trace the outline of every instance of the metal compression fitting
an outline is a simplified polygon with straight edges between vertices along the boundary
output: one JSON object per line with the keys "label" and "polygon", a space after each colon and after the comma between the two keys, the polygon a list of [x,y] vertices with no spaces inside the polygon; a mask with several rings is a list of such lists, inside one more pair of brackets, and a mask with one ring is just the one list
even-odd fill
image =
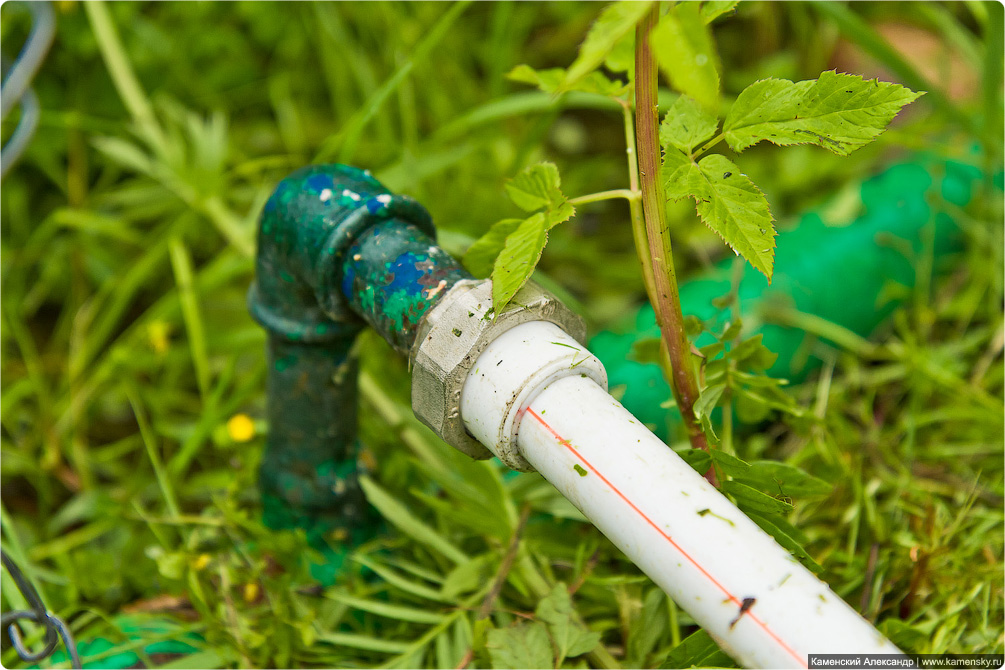
{"label": "metal compression fitting", "polygon": [[[468,370],[488,343],[504,330],[530,320],[553,321],[582,341],[586,335],[582,321],[541,288],[529,285],[514,297],[514,308],[495,318],[489,311],[491,292],[486,281],[476,281],[435,243],[435,230],[427,210],[409,197],[392,194],[366,171],[344,165],[320,165],[303,168],[283,180],[268,200],[260,220],[255,280],[248,297],[252,316],[268,331],[269,374],[267,392],[269,431],[259,474],[267,524],[274,528],[305,527],[312,538],[335,537],[354,542],[365,538],[373,522],[356,480],[359,470],[356,425],[357,364],[351,352],[356,335],[369,324],[399,353],[410,356],[413,367],[412,404],[418,417],[449,443],[476,459],[493,455],[466,432],[460,417],[460,392]],[[442,300],[445,310],[430,314]]]}

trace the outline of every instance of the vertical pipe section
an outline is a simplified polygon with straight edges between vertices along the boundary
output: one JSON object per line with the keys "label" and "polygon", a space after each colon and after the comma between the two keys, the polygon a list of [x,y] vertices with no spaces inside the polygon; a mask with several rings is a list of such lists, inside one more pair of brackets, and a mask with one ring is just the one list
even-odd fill
{"label": "vertical pipe section", "polygon": [[269,439],[260,465],[260,476],[265,524],[272,528],[304,528],[314,544],[325,538],[355,543],[365,538],[374,519],[358,485],[356,399],[357,362],[351,351],[355,338],[351,335],[320,342],[292,341],[280,336],[270,336],[268,346],[269,375],[267,380]]}
{"label": "vertical pipe section", "polygon": [[[405,300],[405,293],[426,288],[413,283],[455,275],[459,269],[452,260],[447,268],[424,268],[409,274],[397,266],[439,258],[429,250],[434,232],[429,214],[416,201],[391,193],[366,171],[343,165],[314,165],[299,170],[282,181],[267,202],[260,220],[255,281],[248,295],[251,314],[269,332],[268,435],[260,470],[265,522],[273,528],[304,527],[315,544],[323,538],[356,543],[372,532],[374,517],[357,484],[356,393],[357,375],[352,346],[365,321],[383,323],[382,333],[397,347],[415,338],[409,319],[418,321],[424,313],[421,300]],[[427,291],[422,299],[432,305],[436,296]],[[346,270],[353,275],[343,283]]]}

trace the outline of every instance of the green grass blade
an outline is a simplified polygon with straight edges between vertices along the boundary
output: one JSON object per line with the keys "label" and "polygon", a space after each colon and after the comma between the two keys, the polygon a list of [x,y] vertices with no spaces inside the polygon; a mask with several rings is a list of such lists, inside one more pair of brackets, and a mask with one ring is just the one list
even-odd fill
{"label": "green grass blade", "polygon": [[176,495],[168,477],[157,449],[156,440],[140,400],[136,391],[129,382],[124,382],[123,388],[136,419],[142,439],[166,504],[170,516],[176,518],[180,516],[180,510]]}
{"label": "green grass blade", "polygon": [[168,249],[178,289],[182,312],[186,328],[200,395],[205,402],[209,394],[210,371],[203,323],[193,285],[193,277],[192,260],[187,248],[179,236],[175,235],[168,240]]}
{"label": "green grass blade", "polygon": [[391,94],[395,92],[403,81],[411,72],[417,62],[423,60],[449,31],[451,27],[472,2],[465,0],[452,5],[419,43],[409,57],[388,80],[374,92],[360,110],[337,134],[325,141],[315,157],[313,162],[326,162],[336,157],[337,162],[346,163],[352,160],[362,134],[368,124],[380,110]]}
{"label": "green grass blade", "polygon": [[390,585],[421,598],[438,602],[451,602],[450,599],[445,598],[438,590],[428,587],[403,577],[395,571],[390,569],[363,556],[354,556],[353,560],[370,569]]}
{"label": "green grass blade", "polygon": [[330,591],[325,594],[325,597],[357,609],[395,620],[424,624],[438,624],[444,619],[444,615],[422,609],[400,606],[369,599],[360,598],[336,591]]}
{"label": "green grass blade", "polygon": [[465,554],[432,528],[413,515],[407,507],[374,482],[370,477],[360,477],[360,484],[368,500],[382,515],[386,519],[394,525],[403,533],[439,553],[456,564],[464,562],[469,559]]}

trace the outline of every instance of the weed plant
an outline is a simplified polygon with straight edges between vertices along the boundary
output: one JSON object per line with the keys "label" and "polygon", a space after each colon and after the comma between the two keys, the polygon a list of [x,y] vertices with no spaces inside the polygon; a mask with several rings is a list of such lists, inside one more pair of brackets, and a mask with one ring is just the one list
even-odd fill
{"label": "weed plant", "polygon": [[[376,468],[366,488],[388,527],[344,559],[335,586],[319,586],[310,568],[325,559],[297,532],[264,529],[255,478],[264,436],[264,334],[245,311],[257,215],[278,180],[309,162],[338,161],[367,167],[390,188],[414,196],[431,210],[444,248],[459,256],[504,213],[520,216],[503,187],[520,169],[547,159],[559,166],[565,193],[595,193],[626,183],[620,106],[603,96],[578,91],[555,97],[506,79],[515,66],[566,67],[602,3],[57,3],[57,39],[33,84],[43,110],[39,129],[23,160],[6,176],[0,201],[2,545],[82,642],[85,661],[102,667],[131,652],[147,667],[671,667],[733,663],[697,637],[695,624],[538,475],[507,476],[497,462],[473,462],[439,441],[410,415],[406,365],[372,334],[361,337],[361,438]],[[950,210],[967,243],[944,274],[924,256],[916,258],[917,286],[873,337],[813,345],[825,364],[808,382],[784,391],[801,416],[776,412],[754,432],[716,426],[739,458],[784,461],[828,483],[827,495],[796,503],[789,519],[805,552],[836,591],[908,652],[1003,652],[1003,474],[1002,5],[995,3],[744,3],[715,24],[727,104],[752,81],[770,76],[796,81],[819,76],[841,49],[856,46],[904,85],[929,92],[879,140],[844,159],[810,146],[745,151],[743,168],[765,192],[780,227],[814,206],[852,215],[847,193],[884,166],[920,153],[974,163],[986,174],[970,206]],[[586,316],[594,332],[646,299],[624,202],[585,204],[575,218],[554,230],[535,277]],[[951,99],[933,73],[893,49],[876,26],[907,22],[924,30],[974,74],[975,90]],[[687,206],[668,206],[679,277],[699,272],[727,251]],[[16,2],[0,9],[5,55],[24,42],[30,18]],[[2,594],[4,611],[24,605],[5,573]],[[195,655],[183,659],[150,643],[182,640]],[[3,666],[18,665],[13,649],[3,646]],[[17,111],[2,124],[5,141],[19,118]]]}

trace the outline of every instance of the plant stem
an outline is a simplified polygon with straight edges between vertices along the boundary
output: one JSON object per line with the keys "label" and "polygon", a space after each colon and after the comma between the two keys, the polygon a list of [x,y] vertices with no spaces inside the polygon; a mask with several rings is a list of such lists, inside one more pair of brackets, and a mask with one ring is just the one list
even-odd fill
{"label": "plant stem", "polygon": [[85,4],[84,8],[90,22],[100,51],[116,90],[138,127],[145,132],[159,150],[165,151],[167,144],[164,134],[157,122],[151,105],[136,77],[130,64],[124,48],[112,21],[107,8],[103,2],[90,2]]}
{"label": "plant stem", "polygon": [[569,199],[569,204],[576,205],[584,204],[619,198],[624,198],[630,201],[639,199],[641,195],[636,191],[632,191],[628,189],[616,189],[589,194]]}
{"label": "plant stem", "polygon": [[650,304],[656,305],[656,288],[653,270],[648,257],[649,242],[647,236],[640,189],[634,123],[631,104],[627,102],[619,100],[622,106],[631,192],[637,196],[629,201],[633,239],[641,268],[642,266],[644,284]]}
{"label": "plant stem", "polygon": [[725,139],[724,133],[720,133],[693,152],[692,159],[696,159],[721,142]]}
{"label": "plant stem", "polygon": [[[698,386],[685,330],[665,213],[666,198],[660,176],[660,150],[658,138],[657,72],[655,58],[650,47],[649,34],[658,19],[658,5],[654,5],[636,28],[635,64],[636,68],[635,90],[636,99],[635,110],[636,140],[645,227],[649,243],[648,247],[654,279],[656,298],[653,305],[672,367],[670,383],[693,447],[708,450],[707,439],[694,414],[693,407],[699,396]],[[712,483],[716,484],[714,471],[710,468],[705,477]]]}

